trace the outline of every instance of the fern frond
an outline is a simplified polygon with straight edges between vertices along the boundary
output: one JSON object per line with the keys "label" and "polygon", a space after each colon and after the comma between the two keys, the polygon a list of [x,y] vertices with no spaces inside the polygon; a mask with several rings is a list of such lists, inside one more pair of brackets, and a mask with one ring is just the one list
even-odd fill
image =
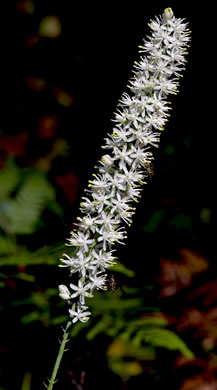
{"label": "fern frond", "polygon": [[55,202],[55,191],[44,175],[37,173],[32,173],[26,177],[22,185],[14,199],[8,199],[0,204],[0,225],[6,233],[13,234],[30,234],[34,232],[38,223],[39,223],[41,214],[44,208],[50,202]]}

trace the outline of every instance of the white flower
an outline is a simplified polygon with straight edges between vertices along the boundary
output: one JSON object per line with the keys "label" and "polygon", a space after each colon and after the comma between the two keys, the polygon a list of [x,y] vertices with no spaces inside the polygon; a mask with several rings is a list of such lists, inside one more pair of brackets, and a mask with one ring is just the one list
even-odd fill
{"label": "white flower", "polygon": [[[124,142],[128,142],[128,137],[131,131],[121,127],[117,128],[117,127],[113,129],[112,137],[111,135],[113,141],[116,141],[114,142],[113,143],[114,145],[112,146],[119,144],[123,144]],[[111,147],[111,145],[113,144],[108,142],[111,140],[107,139],[106,140],[109,146],[105,146],[107,147]]]}
{"label": "white flower", "polygon": [[84,310],[88,308],[87,306],[81,306],[77,305],[77,311],[70,309],[69,310],[70,316],[73,317],[72,323],[76,323],[78,320],[82,322],[86,322],[88,321],[91,314],[91,312],[87,311]]}
{"label": "white flower", "polygon": [[[152,126],[156,129],[162,130],[162,128],[165,123],[165,119],[163,115],[161,114],[156,113],[156,114],[151,115],[146,117],[147,123],[151,126]],[[162,89],[161,90],[162,92]]]}
{"label": "white flower", "polygon": [[111,230],[113,229],[114,225],[115,225],[121,222],[120,221],[116,221],[118,220],[114,218],[112,214],[106,214],[103,210],[100,216],[95,221],[96,224],[98,225],[102,225],[101,227],[96,230],[101,234],[106,231]]}
{"label": "white flower", "polygon": [[120,160],[119,163],[119,167],[122,171],[124,165],[125,167],[127,162],[128,165],[131,165],[132,161],[132,158],[130,156],[132,152],[131,147],[128,151],[127,148],[127,144],[124,144],[122,148],[116,147],[114,147],[114,152],[116,159]]}
{"label": "white flower", "polygon": [[84,214],[86,212],[89,213],[94,213],[96,211],[96,207],[92,200],[86,197],[82,197],[83,200],[80,205],[81,206],[81,210]]}
{"label": "white flower", "polygon": [[68,240],[70,244],[67,245],[82,247],[84,248],[84,251],[88,252],[89,245],[93,244],[94,243],[94,239],[91,239],[89,235],[89,233],[84,233],[79,231],[75,232],[72,231],[71,234],[71,238],[69,239]]}
{"label": "white flower", "polygon": [[105,251],[101,249],[99,251],[93,250],[92,253],[92,258],[90,268],[91,270],[95,271],[99,268],[104,271],[105,269],[115,264],[114,259],[116,259],[112,256],[112,252],[114,251]]}
{"label": "white flower", "polygon": [[103,272],[101,271],[99,272],[94,273],[96,274],[90,274],[90,278],[91,284],[90,282],[91,287],[91,291],[95,289],[99,290],[100,289],[104,290],[105,289],[106,279],[106,275],[101,273]]}
{"label": "white flower", "polygon": [[102,188],[106,189],[108,186],[108,184],[106,180],[105,179],[105,175],[98,176],[96,175],[92,175],[96,177],[95,178],[94,180],[90,180],[89,182],[89,184],[90,182],[89,187],[94,187],[96,189],[102,189]]}
{"label": "white flower", "polygon": [[146,59],[148,58],[142,58],[140,62],[135,64],[135,68],[138,70],[142,71],[147,79],[148,77],[149,79],[149,74],[153,73],[154,69],[153,63],[152,65],[150,62]]}
{"label": "white flower", "polygon": [[140,194],[141,190],[140,188],[135,187],[135,185],[131,185],[131,187],[130,185],[127,191],[127,195],[132,199],[137,202],[138,202],[137,198],[141,196]]}
{"label": "white flower", "polygon": [[85,301],[85,297],[92,297],[92,294],[87,290],[90,290],[91,285],[89,283],[85,285],[83,283],[80,279],[78,282],[78,286],[75,285],[71,283],[70,286],[71,289],[77,291],[71,295],[71,298],[79,297],[80,304],[82,304],[83,305]]}
{"label": "white flower", "polygon": [[132,167],[135,168],[137,164],[138,165],[144,166],[151,158],[150,152],[148,151],[145,150],[147,149],[140,147],[136,147],[138,148],[131,148],[133,149],[131,155],[134,159],[133,164],[132,162]]}
{"label": "white flower", "polygon": [[72,273],[76,272],[80,272],[81,276],[84,277],[86,276],[86,272],[89,268],[89,264],[90,262],[91,256],[86,255],[86,253],[85,253],[80,250],[80,251],[77,252],[77,257],[74,264],[74,270],[72,267],[71,271]]}
{"label": "white flower", "polygon": [[113,121],[118,123],[119,125],[122,124],[124,125],[128,120],[128,115],[129,115],[127,110],[124,110],[123,112],[117,109],[117,112],[115,114],[115,119]]}
{"label": "white flower", "polygon": [[130,208],[130,206],[128,204],[130,201],[131,200],[126,197],[121,197],[120,193],[117,193],[117,196],[111,200],[113,208],[112,206],[111,212],[112,214],[116,212],[117,214],[124,211],[125,212],[129,210]]}
{"label": "white flower", "polygon": [[125,237],[124,232],[119,230],[115,230],[114,228],[111,230],[107,230],[109,231],[104,230],[98,238],[98,242],[102,242],[104,252],[105,251],[106,251],[108,244],[112,245],[116,242],[123,244],[121,240],[123,240]]}
{"label": "white flower", "polygon": [[78,225],[85,230],[91,230],[94,234],[96,230],[95,221],[96,218],[94,218],[89,215],[85,216],[87,217],[82,218],[78,217],[77,219],[81,222]]}
{"label": "white flower", "polygon": [[111,189],[110,188],[111,193],[111,197],[113,197],[115,195],[115,191],[118,190],[124,191],[126,190],[125,179],[125,175],[121,174],[116,171],[115,173],[111,174],[107,174],[106,178],[109,185],[110,185]]}
{"label": "white flower", "polygon": [[109,206],[110,206],[111,202],[110,201],[111,194],[106,195],[105,193],[101,192],[96,192],[98,193],[93,193],[94,203],[97,207],[97,210],[98,214],[101,213],[106,205]]}
{"label": "white flower", "polygon": [[125,182],[129,185],[136,185],[134,184],[139,183],[144,184],[143,179],[144,181],[144,172],[138,170],[136,171],[131,167],[129,170],[125,169],[124,172],[125,173],[124,178]]}
{"label": "white flower", "polygon": [[162,97],[163,97],[169,93],[175,94],[176,93],[177,85],[178,85],[177,82],[168,80],[169,79],[163,78],[165,79],[160,80],[157,86],[156,85],[156,90],[160,91],[159,92],[159,96]]}
{"label": "white flower", "polygon": [[67,254],[64,254],[64,257],[66,258],[61,258],[60,261],[64,264],[58,265],[61,267],[69,267],[71,272],[71,274],[77,272],[77,257],[72,257]]}

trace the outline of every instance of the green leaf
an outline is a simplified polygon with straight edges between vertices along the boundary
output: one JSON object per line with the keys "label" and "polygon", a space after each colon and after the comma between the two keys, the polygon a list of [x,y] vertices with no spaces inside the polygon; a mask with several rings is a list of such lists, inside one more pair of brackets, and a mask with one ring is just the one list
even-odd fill
{"label": "green leaf", "polygon": [[52,317],[51,320],[51,325],[57,326],[56,325],[64,324],[68,319],[68,315],[63,315],[56,317]]}
{"label": "green leaf", "polygon": [[17,247],[17,253],[9,256],[2,256],[0,259],[0,266],[11,265],[9,266],[20,265],[38,265],[42,264],[51,265],[57,265],[59,261],[60,256],[62,255],[63,251],[67,253],[68,247],[67,249],[63,243],[59,243],[52,246],[48,246],[41,248],[33,253],[24,248]]}
{"label": "green leaf", "polygon": [[168,325],[168,323],[167,319],[162,316],[162,317],[155,315],[147,315],[140,318],[136,319],[132,321],[131,320],[131,325],[137,327],[142,327],[150,325],[157,326],[164,326]]}
{"label": "green leaf", "polygon": [[119,334],[120,330],[124,327],[125,323],[125,321],[121,319],[121,320],[118,318],[116,318],[114,322],[113,320],[112,326],[108,327],[106,330],[106,334],[111,337],[113,338],[117,335]]}
{"label": "green leaf", "polygon": [[175,150],[173,145],[167,145],[165,149],[164,148],[164,152],[166,156],[170,156],[174,155]]}
{"label": "green leaf", "polygon": [[143,370],[142,365],[139,361],[150,361],[155,359],[155,352],[154,348],[150,346],[140,347],[135,347],[132,343],[124,341],[119,338],[113,341],[108,348],[107,353],[109,366],[113,372],[125,379],[126,381],[129,377],[141,374]]}
{"label": "green leaf", "polygon": [[34,322],[40,320],[41,316],[41,315],[38,311],[34,311],[32,312],[22,316],[21,318],[21,322],[24,324],[28,324],[32,322]]}
{"label": "green leaf", "polygon": [[[121,333],[120,334],[120,338],[126,341],[129,341],[133,333],[136,333],[136,335],[133,340],[133,341],[138,340],[138,336],[141,344],[142,338],[144,331],[145,328],[149,329],[150,326],[164,326],[168,324],[168,322],[165,318],[154,316],[145,316],[140,318],[133,320],[130,321],[125,328],[125,330]],[[138,341],[137,344],[139,345]]]}
{"label": "green leaf", "polygon": [[126,309],[128,313],[131,310],[137,310],[142,307],[143,303],[143,301],[142,297],[138,298],[126,299],[116,299],[114,296],[115,294],[112,295],[110,292],[104,292],[105,298],[101,297],[101,299],[97,294],[94,298],[94,302],[89,301],[89,304],[92,310],[98,312],[102,313],[106,311],[113,310],[119,313],[123,313]]}
{"label": "green leaf", "polygon": [[[139,331],[137,335],[135,337],[137,338],[136,342],[138,345],[138,339],[140,336],[140,341],[144,341],[156,347],[167,348],[165,349],[173,350],[177,350],[183,354],[186,358],[193,359],[194,355],[192,351],[188,348],[184,341],[176,334],[170,330],[158,327],[153,327],[155,328],[149,328]],[[135,339],[134,337],[134,341],[135,343]]]}
{"label": "green leaf", "polygon": [[99,333],[105,332],[106,329],[110,326],[111,326],[111,317],[109,316],[104,316],[96,323],[94,327],[90,329],[90,331],[86,334],[86,338],[89,340],[93,340]]}
{"label": "green leaf", "polygon": [[128,362],[129,361],[124,361],[117,359],[110,359],[109,363],[111,370],[119,376],[121,376],[125,381],[129,379],[130,377],[135,376],[142,374],[143,370],[143,369],[140,363],[136,361],[132,361]]}
{"label": "green leaf", "polygon": [[18,273],[20,274],[15,275],[17,279],[20,279],[24,281],[30,282],[32,282],[30,283],[35,282],[35,276],[22,272]]}
{"label": "green leaf", "polygon": [[31,384],[32,374],[30,372],[26,372],[24,375],[23,381],[22,385],[21,390],[31,390]]}
{"label": "green leaf", "polygon": [[125,275],[129,277],[133,277],[135,276],[135,272],[132,270],[128,268],[124,265],[118,262],[112,266],[112,271],[118,272]]}
{"label": "green leaf", "polygon": [[0,255],[7,255],[16,253],[17,247],[16,243],[11,238],[7,237],[0,236]]}
{"label": "green leaf", "polygon": [[88,321],[86,322],[78,322],[75,324],[73,326],[70,332],[70,337],[75,337],[84,329],[88,327],[89,327],[89,323]]}
{"label": "green leaf", "polygon": [[184,230],[192,232],[192,225],[193,225],[191,217],[187,215],[180,211],[180,212],[176,213],[178,214],[174,216],[170,222],[171,226],[172,226],[178,230]]}
{"label": "green leaf", "polygon": [[165,211],[163,210],[159,210],[155,212],[147,223],[142,229],[143,231],[152,233],[152,232],[156,231],[157,228],[163,219],[165,214]]}

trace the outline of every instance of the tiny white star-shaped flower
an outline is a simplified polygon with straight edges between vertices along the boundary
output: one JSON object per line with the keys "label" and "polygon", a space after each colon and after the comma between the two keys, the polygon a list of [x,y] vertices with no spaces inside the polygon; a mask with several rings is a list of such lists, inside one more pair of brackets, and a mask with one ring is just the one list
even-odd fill
{"label": "tiny white star-shaped flower", "polygon": [[115,259],[112,254],[113,251],[105,251],[101,249],[99,250],[93,250],[92,253],[92,258],[90,268],[92,271],[96,271],[98,268],[104,271],[105,269],[115,264],[114,259]]}
{"label": "tiny white star-shaped flower", "polygon": [[89,233],[84,233],[80,231],[74,232],[72,230],[71,234],[71,238],[69,239],[68,240],[70,244],[67,245],[82,247],[81,246],[83,247],[85,252],[89,252],[88,251],[89,244],[90,245],[94,243],[94,239],[90,238]]}
{"label": "tiny white star-shaped flower", "polygon": [[70,288],[76,292],[71,295],[71,299],[79,296],[80,304],[84,304],[85,302],[85,297],[92,297],[92,295],[90,291],[90,287],[91,287],[90,283],[89,283],[85,285],[84,284],[80,279],[78,282],[78,286],[75,285],[71,283],[70,286]]}
{"label": "tiny white star-shaped flower", "polygon": [[69,309],[69,313],[72,318],[72,323],[76,323],[78,320],[82,322],[86,322],[88,321],[91,314],[92,313],[88,311],[84,311],[89,307],[80,305],[81,306],[77,306],[77,311],[72,309]]}
{"label": "tiny white star-shaped flower", "polygon": [[90,279],[91,291],[95,289],[99,290],[100,289],[104,290],[105,288],[106,279],[106,275],[101,273],[103,272],[101,271],[99,271],[94,274],[90,275]]}

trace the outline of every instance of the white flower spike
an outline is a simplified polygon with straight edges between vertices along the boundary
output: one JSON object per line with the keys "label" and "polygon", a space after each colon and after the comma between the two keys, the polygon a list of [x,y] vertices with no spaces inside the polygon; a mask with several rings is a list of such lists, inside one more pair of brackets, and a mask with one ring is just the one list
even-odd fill
{"label": "white flower spike", "polygon": [[133,202],[138,202],[142,186],[149,175],[149,167],[153,157],[151,149],[158,146],[161,132],[169,116],[167,100],[168,94],[177,94],[178,81],[186,61],[187,48],[190,40],[190,33],[184,20],[175,17],[171,8],[166,8],[161,16],[154,19],[149,25],[151,29],[151,34],[140,47],[140,51],[143,55],[134,66],[133,76],[129,83],[130,94],[124,93],[119,101],[114,121],[115,126],[102,147],[110,152],[102,156],[99,164],[95,167],[97,171],[90,182],[86,191],[88,195],[82,198],[80,210],[83,216],[79,217],[76,230],[72,231],[67,245],[75,247],[72,256],[64,255],[61,267],[68,267],[74,279],[77,273],[77,285],[71,283],[70,288],[75,292],[71,293],[65,285],[59,285],[60,297],[72,303],[72,307],[69,311],[73,323],[78,321],[85,322],[89,319],[90,313],[84,299],[93,297],[93,290],[105,289],[106,281],[106,269],[114,265],[113,247],[116,242],[122,243],[126,236],[123,224],[131,225],[134,212]]}

